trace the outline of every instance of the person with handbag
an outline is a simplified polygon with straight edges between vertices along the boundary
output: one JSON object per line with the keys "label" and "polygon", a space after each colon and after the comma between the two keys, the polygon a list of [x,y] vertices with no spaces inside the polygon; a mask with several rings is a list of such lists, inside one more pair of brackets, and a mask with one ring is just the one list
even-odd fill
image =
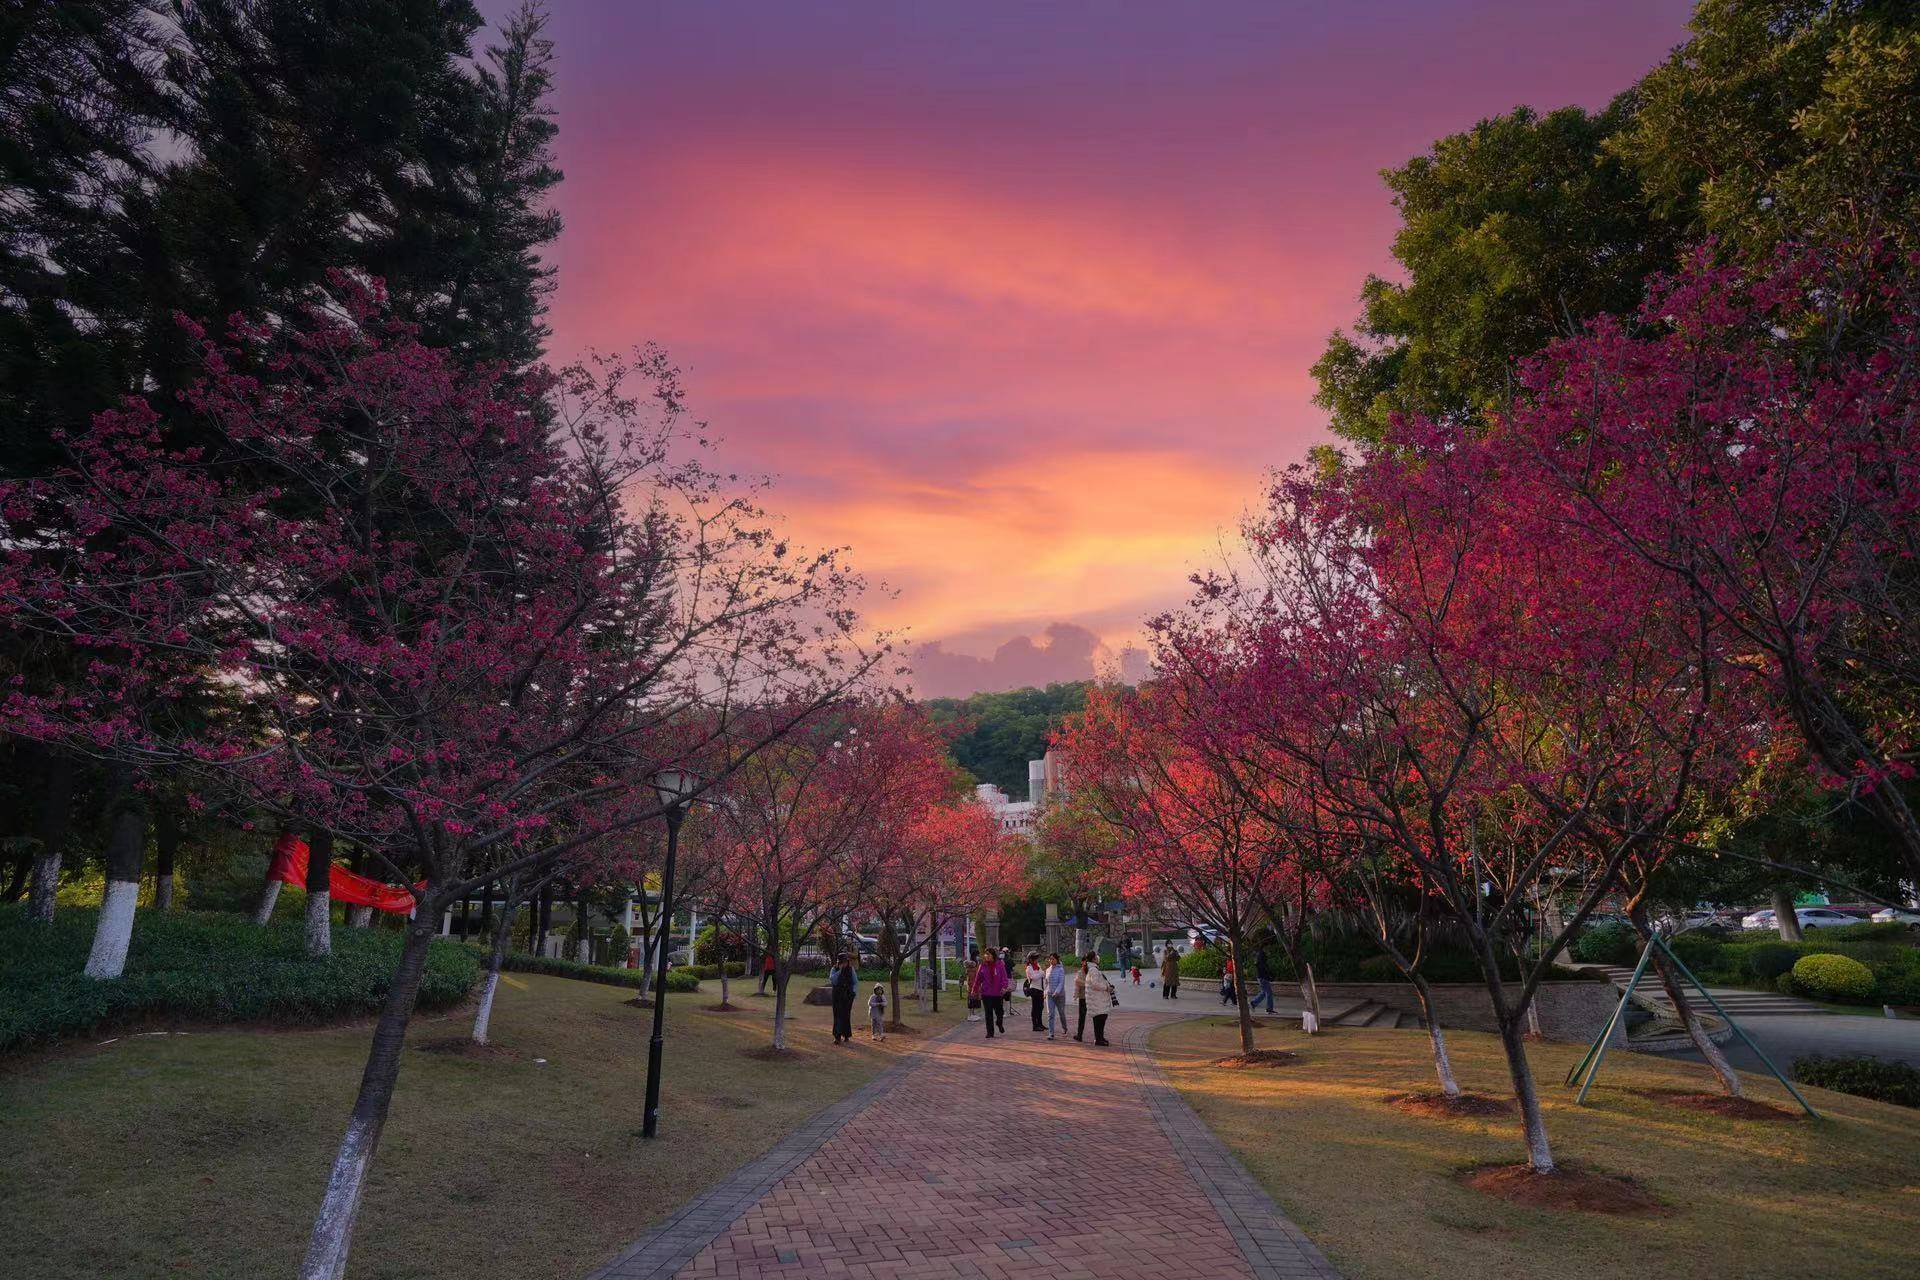
{"label": "person with handbag", "polygon": [[1094,964],[1097,957],[1090,955],[1080,958],[1080,964],[1074,978],[1074,999],[1076,1007],[1076,1029],[1073,1039],[1077,1042],[1083,1042],[1088,1013],[1087,1000],[1087,973]]}
{"label": "person with handbag", "polygon": [[982,1004],[978,986],[978,974],[981,966],[978,956],[968,958],[963,971],[963,988],[966,994],[967,1021],[971,1022],[980,1021]]}
{"label": "person with handbag", "polygon": [[1043,1019],[1044,995],[1042,987],[1044,972],[1040,964],[1040,954],[1036,952],[1027,954],[1023,992],[1030,1002],[1031,1028],[1036,1034],[1045,1030]]}
{"label": "person with handbag", "polygon": [[1095,1046],[1104,1047],[1110,1044],[1105,1033],[1108,1018],[1118,1003],[1117,993],[1112,983],[1096,964],[1091,964],[1086,972],[1085,983],[1085,1001],[1082,1005],[1083,1014],[1090,1010],[1093,1024]]}

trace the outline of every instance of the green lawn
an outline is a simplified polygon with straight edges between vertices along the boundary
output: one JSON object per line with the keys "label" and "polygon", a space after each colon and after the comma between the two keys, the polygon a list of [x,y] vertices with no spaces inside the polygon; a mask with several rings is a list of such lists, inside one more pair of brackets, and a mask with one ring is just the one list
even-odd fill
{"label": "green lawn", "polygon": [[[1461,1168],[1524,1158],[1516,1117],[1431,1120],[1383,1106],[1385,1096],[1435,1088],[1425,1034],[1417,1031],[1339,1028],[1316,1037],[1264,1027],[1261,1044],[1297,1050],[1297,1063],[1265,1070],[1226,1070],[1209,1064],[1238,1048],[1231,1022],[1211,1019],[1162,1027],[1150,1041],[1177,1088],[1349,1279],[1471,1276],[1603,1280],[1608,1277],[1914,1277],[1920,1267],[1920,1112],[1819,1090],[1806,1091],[1825,1120],[1784,1122],[1736,1121],[1676,1108],[1634,1092],[1651,1088],[1710,1089],[1705,1068],[1628,1053],[1612,1053],[1584,1109],[1559,1084],[1585,1047],[1553,1043],[1531,1045],[1557,1157],[1601,1172],[1630,1175],[1666,1204],[1663,1216],[1621,1217],[1514,1207],[1459,1183]],[[1496,1037],[1454,1032],[1449,1041],[1463,1088],[1510,1098]],[[1793,1106],[1776,1082],[1755,1078],[1749,1095]]]}
{"label": "green lawn", "polygon": [[[768,1044],[771,999],[737,999],[745,1013],[706,1013],[718,990],[670,998],[661,1137],[651,1144],[639,1138],[649,1012],[624,1005],[631,991],[537,975],[505,975],[493,1018],[494,1051],[481,1057],[434,1048],[466,1037],[469,1015],[461,1012],[420,1017],[358,1224],[352,1267],[354,1277],[565,1277],[585,1274],[664,1215],[922,1042],[914,1035],[837,1050],[829,1040],[828,1010],[796,1004],[790,1061],[766,1062],[746,1053]],[[214,1031],[90,1040],[0,1058],[0,1226],[9,1273],[61,1280],[111,1276],[251,1277],[289,1274],[298,1262],[366,1053],[369,1025],[319,1030]],[[940,1026],[963,1014],[963,1001],[943,1002]],[[934,1028],[907,1002],[908,1021]]]}

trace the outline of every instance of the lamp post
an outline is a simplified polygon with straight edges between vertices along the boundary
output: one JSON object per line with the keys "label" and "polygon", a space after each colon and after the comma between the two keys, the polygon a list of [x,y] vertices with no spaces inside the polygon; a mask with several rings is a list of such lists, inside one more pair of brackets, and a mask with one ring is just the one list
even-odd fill
{"label": "lamp post", "polygon": [[675,868],[678,834],[686,812],[686,806],[696,786],[694,775],[675,769],[666,769],[654,776],[653,784],[661,800],[668,829],[668,839],[662,878],[662,901],[661,952],[656,964],[654,1002],[646,1081],[643,1136],[650,1140],[657,1135],[660,1080],[662,1065],[667,962],[670,947]]}

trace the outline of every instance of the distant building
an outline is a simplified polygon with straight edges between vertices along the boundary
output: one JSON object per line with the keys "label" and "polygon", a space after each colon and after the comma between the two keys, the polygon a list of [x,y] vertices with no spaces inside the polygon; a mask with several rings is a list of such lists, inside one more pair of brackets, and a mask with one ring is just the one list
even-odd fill
{"label": "distant building", "polygon": [[1029,801],[1038,807],[1065,794],[1064,771],[1054,752],[1049,749],[1041,759],[1028,761],[1028,775]]}
{"label": "distant building", "polygon": [[976,786],[976,794],[978,801],[987,807],[1002,832],[1029,835],[1034,824],[1036,806],[1030,801],[1011,801],[997,785],[986,783]]}

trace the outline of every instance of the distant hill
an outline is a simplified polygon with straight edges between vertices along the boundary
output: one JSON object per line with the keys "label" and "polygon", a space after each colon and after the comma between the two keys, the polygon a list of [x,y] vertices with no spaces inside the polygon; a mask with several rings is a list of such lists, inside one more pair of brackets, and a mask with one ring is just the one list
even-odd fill
{"label": "distant hill", "polygon": [[1027,798],[1027,761],[1043,756],[1053,730],[1065,716],[1083,709],[1090,681],[1075,681],[1001,692],[981,692],[965,698],[934,698],[923,702],[934,722],[944,724],[964,719],[972,726],[953,740],[952,751],[956,761],[980,782],[997,784],[1015,801]]}

